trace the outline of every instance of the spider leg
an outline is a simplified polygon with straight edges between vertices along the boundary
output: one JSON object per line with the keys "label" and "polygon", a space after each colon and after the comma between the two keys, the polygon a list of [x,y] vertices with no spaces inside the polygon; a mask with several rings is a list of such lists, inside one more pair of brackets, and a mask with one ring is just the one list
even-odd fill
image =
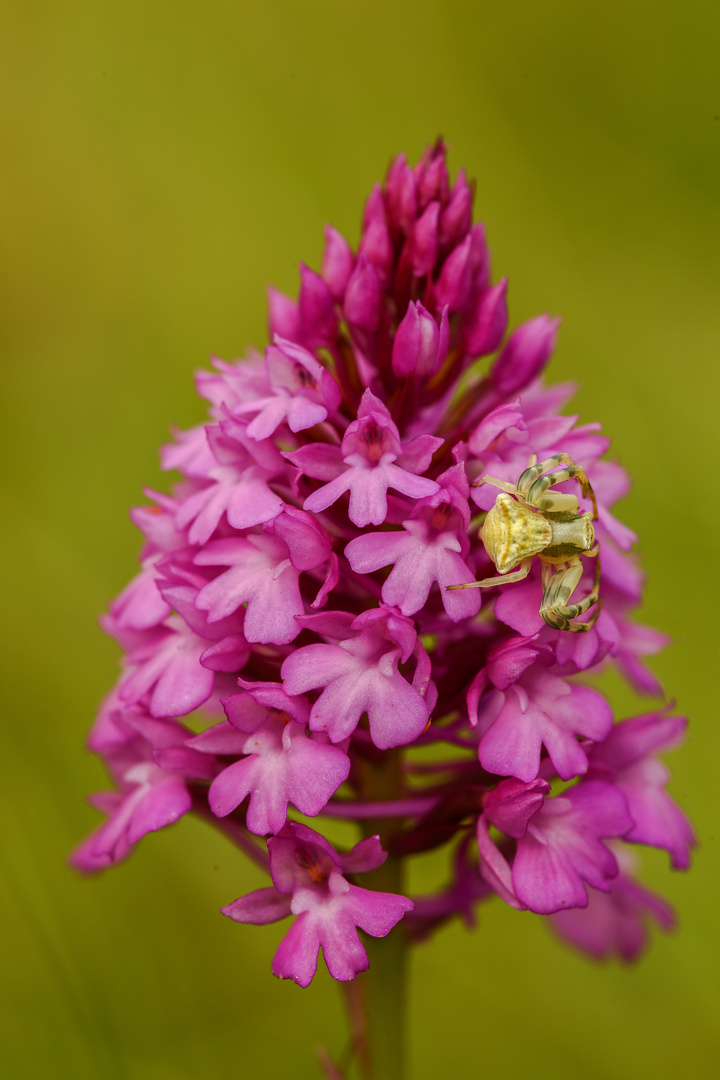
{"label": "spider leg", "polygon": [[[583,495],[590,498],[593,506],[593,520],[597,519],[598,514],[595,494],[584,470],[581,466],[571,464],[565,468],[551,474],[542,476],[533,480],[525,492],[524,497],[528,503],[542,512],[570,511],[577,513],[578,502],[576,497],[569,494],[556,493],[551,495],[546,495],[548,489],[567,480],[576,479],[580,484]],[[526,470],[524,477],[531,470]],[[520,480],[517,487],[520,489]],[[570,500],[574,503],[572,507]]]}
{"label": "spider leg", "polygon": [[522,562],[519,569],[510,573],[464,584],[452,585],[445,586],[448,590],[479,587],[490,587],[515,582],[524,579],[528,574],[532,563],[532,559],[527,559]]}
{"label": "spider leg", "polygon": [[[584,496],[590,497],[593,505],[593,520],[597,519],[597,506],[593,489],[583,468],[575,464],[568,454],[559,453],[541,462],[532,464],[522,473],[518,480],[517,487],[517,494],[542,511],[557,512],[577,512],[577,507],[573,508],[569,500],[570,496],[557,494],[553,497],[546,496],[547,504],[541,504],[535,500],[543,497],[548,488],[569,479],[576,479],[580,484]],[[567,468],[547,476],[541,475],[561,464],[565,464]],[[542,485],[536,487],[542,477]]]}
{"label": "spider leg", "polygon": [[514,495],[518,495],[518,490],[517,486],[499,479],[488,474],[485,474],[473,482],[471,486],[479,486],[485,483],[489,483],[490,485],[508,493]]}
{"label": "spider leg", "polygon": [[555,574],[565,569],[565,564],[555,565],[541,560],[541,580],[544,592],[544,595]]}
{"label": "spider leg", "polygon": [[571,493],[563,493],[555,492],[550,494],[542,494],[539,507],[537,503],[530,503],[528,504],[546,513],[568,513],[579,517],[579,504],[577,496]]}
{"label": "spider leg", "polygon": [[[574,466],[572,459],[566,453],[559,453],[538,463],[537,461],[531,462],[529,466],[521,475],[518,481],[517,489],[520,494],[525,496],[533,482],[544,473],[561,464]],[[536,454],[531,456],[536,458]]]}
{"label": "spider leg", "polygon": [[[591,628],[599,616],[601,605],[599,598],[600,572],[600,559],[596,562],[592,589],[583,600],[573,604],[567,604],[582,576],[583,566],[579,557],[573,557],[565,569],[553,574],[546,584],[540,611],[540,615],[548,625],[556,629],[575,632],[585,632]],[[597,605],[589,620],[585,622],[574,622],[582,613]]]}

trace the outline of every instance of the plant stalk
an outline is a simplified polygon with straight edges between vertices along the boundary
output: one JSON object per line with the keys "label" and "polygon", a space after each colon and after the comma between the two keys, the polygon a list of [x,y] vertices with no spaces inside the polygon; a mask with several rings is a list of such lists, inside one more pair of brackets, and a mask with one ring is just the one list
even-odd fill
{"label": "plant stalk", "polygon": [[[348,984],[347,1001],[362,1080],[404,1080],[406,973],[406,936],[400,923],[384,938],[377,939],[363,933],[362,939],[368,954],[369,969],[357,977],[354,984]],[[361,793],[364,800],[380,803],[400,799],[403,793],[401,754],[400,750],[389,750],[378,759],[361,762]],[[402,857],[389,855],[384,864],[376,870],[364,875],[363,886],[378,891],[404,894]],[[361,825],[364,836],[380,835],[383,848],[388,849],[393,833],[399,830],[400,822],[395,817],[364,820]]]}

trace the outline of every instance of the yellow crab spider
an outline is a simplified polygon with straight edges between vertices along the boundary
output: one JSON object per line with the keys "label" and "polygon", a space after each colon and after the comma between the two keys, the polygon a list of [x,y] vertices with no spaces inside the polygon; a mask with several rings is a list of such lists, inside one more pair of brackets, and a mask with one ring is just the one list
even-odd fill
{"label": "yellow crab spider", "polygon": [[[494,586],[522,580],[529,572],[533,559],[537,554],[542,564],[543,596],[539,614],[549,626],[561,630],[584,632],[590,629],[599,615],[600,562],[592,522],[597,519],[597,504],[593,490],[583,468],[575,464],[567,454],[559,453],[539,463],[533,458],[514,486],[486,473],[474,486],[486,483],[501,490],[480,531],[480,537],[500,576],[464,584],[446,586],[450,589]],[[581,555],[597,558],[592,589],[586,597],[574,604],[569,601],[582,576],[583,567]],[[579,513],[579,502],[574,494],[548,491],[551,487],[570,479],[578,480],[584,496],[591,498],[593,513]],[[593,606],[595,610],[587,622],[574,621]],[[559,465],[567,466],[551,473]]]}

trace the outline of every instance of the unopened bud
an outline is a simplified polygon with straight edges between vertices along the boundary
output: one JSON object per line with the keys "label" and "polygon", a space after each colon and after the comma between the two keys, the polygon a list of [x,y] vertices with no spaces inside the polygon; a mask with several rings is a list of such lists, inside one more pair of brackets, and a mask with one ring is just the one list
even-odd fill
{"label": "unopened bud", "polygon": [[443,309],[440,329],[433,317],[420,302],[411,302],[405,315],[396,332],[393,345],[392,364],[394,373],[401,377],[412,375],[425,378],[432,376],[438,369],[444,360],[448,345],[448,327],[447,306]]}
{"label": "unopened bud", "polygon": [[513,333],[491,369],[491,378],[496,389],[503,395],[512,394],[524,387],[540,373],[553,352],[560,320],[542,315],[518,327]]}
{"label": "unopened bud", "polygon": [[507,289],[507,279],[503,278],[499,283],[481,294],[469,328],[467,332],[466,347],[468,354],[474,358],[490,354],[498,348],[506,331],[508,318],[506,295]]}
{"label": "unopened bud", "polygon": [[301,263],[300,267],[301,285],[299,297],[299,312],[303,341],[309,348],[329,344],[334,341],[337,333],[337,321],[332,294],[326,282],[317,273]]}
{"label": "unopened bud", "polygon": [[342,235],[329,224],[325,229],[325,246],[322,264],[322,275],[329,288],[332,295],[335,299],[341,299],[344,293],[353,268],[354,258],[350,246]]}
{"label": "unopened bud", "polygon": [[365,254],[361,253],[348,283],[344,301],[344,312],[348,322],[368,332],[375,332],[379,324],[381,293],[381,285],[378,273]]}

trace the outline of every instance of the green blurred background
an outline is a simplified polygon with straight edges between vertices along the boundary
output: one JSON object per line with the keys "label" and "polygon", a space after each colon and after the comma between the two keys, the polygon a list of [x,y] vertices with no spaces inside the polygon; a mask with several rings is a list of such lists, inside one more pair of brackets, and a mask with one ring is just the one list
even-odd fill
{"label": "green blurred background", "polygon": [[[319,267],[323,225],[329,221],[356,242],[363,199],[400,149],[414,159],[441,132],[451,147],[450,164],[477,178],[476,214],[487,223],[496,276],[509,275],[512,323],[544,311],[564,316],[552,377],[582,382],[575,404],[583,421],[600,420],[635,484],[620,513],[639,533],[649,583],[643,617],[676,641],[652,666],[692,723],[689,741],[671,760],[674,793],[695,822],[701,843],[691,873],[671,876],[664,856],[644,859],[644,880],[669,896],[680,912],[679,933],[660,938],[637,967],[597,966],[557,944],[541,920],[494,903],[483,908],[479,932],[448,928],[415,955],[409,1031],[413,1077],[627,1078],[718,1075],[718,720],[717,459],[720,304],[720,8],[715,0],[673,5],[650,0],[585,4],[564,0],[362,1],[24,0],[4,5],[0,55],[2,110],[2,422],[4,690],[2,820],[0,1059],[6,1076],[184,1080],[211,1075],[317,1077],[311,1047],[323,1039],[337,1055],[346,1039],[336,988],[323,973],[307,992],[272,979],[269,960],[283,928],[237,927],[217,909],[260,882],[225,842],[191,820],[144,841],[128,864],[89,882],[66,869],[66,854],[96,822],[83,797],[105,783],[101,767],[82,747],[99,700],[116,678],[117,650],[97,629],[96,617],[134,572],[140,539],[127,518],[144,485],[160,483],[156,454],[172,423],[187,427],[204,417],[191,377],[213,352],[229,360],[266,339],[265,284],[296,293],[298,260]],[[628,689],[606,682],[620,716],[638,707]]]}

